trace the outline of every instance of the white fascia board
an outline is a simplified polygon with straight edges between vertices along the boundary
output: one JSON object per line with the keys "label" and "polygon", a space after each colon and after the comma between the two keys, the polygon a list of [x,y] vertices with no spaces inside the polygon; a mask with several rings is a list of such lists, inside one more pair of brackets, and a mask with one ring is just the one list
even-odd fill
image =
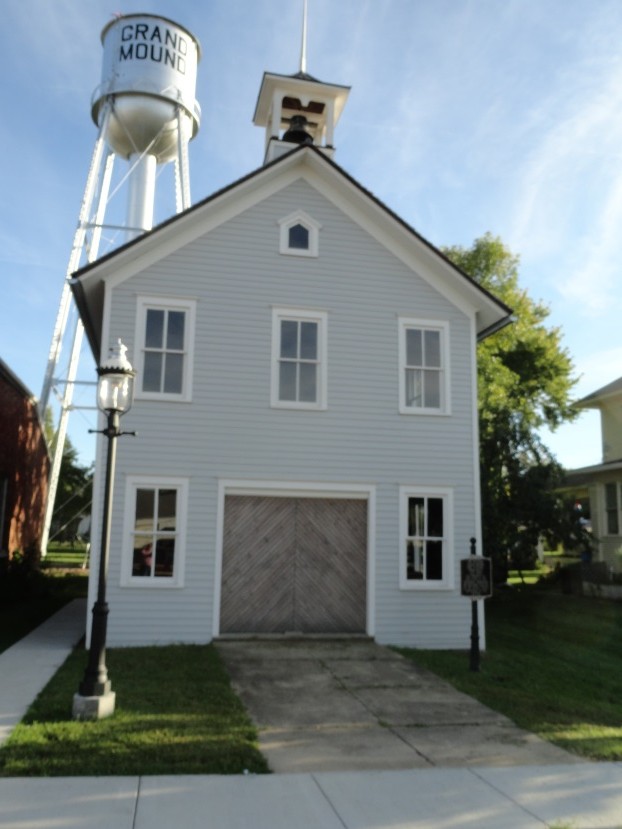
{"label": "white fascia board", "polygon": [[300,166],[308,151],[294,151],[290,156],[282,158],[277,165],[261,168],[244,179],[192,208],[186,213],[172,218],[148,235],[96,262],[84,273],[72,280],[79,285],[93,326],[94,336],[99,338],[99,347],[105,341],[104,308],[110,295],[110,290],[188,244],[300,178]]}
{"label": "white fascia board", "polygon": [[481,331],[495,325],[507,316],[494,300],[458,272],[414,233],[352,181],[327,162],[321,154],[309,148],[301,148],[282,158],[273,166],[268,166],[193,208],[186,214],[172,219],[165,225],[155,229],[153,234],[97,263],[79,279],[86,296],[102,279],[112,288],[252,207],[301,178],[317,190],[367,232],[468,316],[477,315],[477,329]]}
{"label": "white fascia board", "polygon": [[468,279],[464,277],[407,227],[345,177],[331,175],[332,170],[314,154],[308,160],[303,178],[355,222],[468,316],[477,315],[477,329],[483,331],[504,319],[507,315],[495,301]]}
{"label": "white fascia board", "polygon": [[[566,475],[592,475],[596,476],[603,473],[622,471],[622,461],[612,461],[614,462],[603,463],[590,466],[566,470]],[[572,486],[563,488],[573,488]]]}
{"label": "white fascia board", "polygon": [[289,185],[301,177],[300,172],[288,165],[287,170],[280,169],[277,176],[267,176],[259,181],[253,179],[242,183],[205,204],[196,208],[189,214],[159,229],[152,239],[145,239],[139,250],[133,249],[122,251],[80,278],[86,290],[87,282],[104,280],[111,289],[206,234]]}
{"label": "white fascia board", "polygon": [[622,399],[622,378],[619,378],[614,381],[579,400],[574,405],[578,408],[586,408],[599,409],[603,403],[607,403],[615,398]]}

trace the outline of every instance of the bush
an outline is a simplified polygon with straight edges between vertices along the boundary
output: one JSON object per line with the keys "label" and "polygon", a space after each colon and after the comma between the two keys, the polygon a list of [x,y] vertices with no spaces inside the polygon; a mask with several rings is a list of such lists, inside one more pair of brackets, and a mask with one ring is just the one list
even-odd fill
{"label": "bush", "polygon": [[604,562],[594,562],[583,566],[583,581],[584,581],[596,584],[608,584],[612,582],[612,579],[609,566]]}
{"label": "bush", "polygon": [[544,586],[559,586],[564,594],[574,594],[581,595],[582,591],[584,565],[579,562],[563,565],[558,563],[554,570],[540,579],[539,583]]}
{"label": "bush", "polygon": [[36,548],[32,547],[26,549],[23,553],[19,551],[14,551],[11,557],[4,557],[2,567],[0,571],[0,598],[6,602],[18,602],[26,596],[40,592],[42,588],[42,580],[40,570],[40,551]]}

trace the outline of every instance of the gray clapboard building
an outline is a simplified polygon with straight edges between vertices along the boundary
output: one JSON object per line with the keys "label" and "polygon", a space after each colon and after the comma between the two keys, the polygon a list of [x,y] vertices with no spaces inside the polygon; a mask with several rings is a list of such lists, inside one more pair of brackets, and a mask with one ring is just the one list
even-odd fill
{"label": "gray clapboard building", "polygon": [[[302,71],[292,76],[264,74],[254,120],[266,132],[265,159],[261,168],[75,274],[73,289],[96,361],[121,337],[138,372],[134,404],[122,425],[140,435],[124,439],[118,455],[108,589],[108,642],[114,646],[180,642],[204,643],[217,636],[242,633],[367,634],[380,642],[431,648],[465,647],[470,616],[469,602],[460,596],[459,561],[469,553],[469,538],[481,538],[478,458],[476,342],[507,322],[510,310],[471,280],[333,161],[333,132],[347,98],[348,87],[323,84]],[[94,504],[101,504],[105,445],[99,446]],[[100,519],[94,515],[94,553]]]}

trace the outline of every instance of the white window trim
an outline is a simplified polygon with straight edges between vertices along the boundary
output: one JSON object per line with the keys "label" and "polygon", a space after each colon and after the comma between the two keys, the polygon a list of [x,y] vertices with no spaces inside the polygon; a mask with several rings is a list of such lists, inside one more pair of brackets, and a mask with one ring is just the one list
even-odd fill
{"label": "white window trim", "polygon": [[[415,318],[409,317],[398,317],[399,339],[399,414],[414,415],[423,415],[446,416],[451,414],[449,340],[449,325],[448,321]],[[406,406],[406,331],[413,328],[420,328],[440,331],[441,337],[441,408],[429,408]]]}
{"label": "white window trim", "polygon": [[[134,396],[138,400],[151,400],[177,402],[190,402],[192,398],[192,387],[196,308],[196,300],[176,297],[160,296],[137,296],[137,303],[135,338],[136,345],[135,352],[137,379]],[[159,392],[143,392],[141,379],[143,375],[144,365],[146,318],[147,311],[153,309],[186,311],[182,391],[178,394]]]}
{"label": "white window trim", "polygon": [[[274,307],[272,311],[272,348],[271,371],[271,407],[276,408],[307,410],[326,410],[327,406],[327,312],[294,308]],[[313,402],[283,401],[279,399],[279,365],[280,343],[280,320],[311,321],[318,323],[318,373],[317,382],[318,400]]]}
{"label": "white window trim", "polygon": [[[399,556],[399,586],[401,590],[430,591],[453,590],[455,574],[454,549],[454,516],[453,493],[452,489],[447,488],[416,486],[401,486],[400,490],[399,519],[399,541],[400,545]],[[407,580],[407,559],[406,540],[408,536],[408,501],[410,497],[425,497],[442,497],[444,501],[443,516],[444,530],[443,541],[443,572],[444,576],[442,580]]]}
{"label": "white window trim", "polygon": [[[603,536],[608,538],[617,539],[622,535],[622,482],[615,480],[613,481],[605,481],[602,485],[603,525]],[[607,485],[615,486],[617,520],[618,524],[618,533],[609,532],[609,511],[607,507]]]}
{"label": "white window trim", "polygon": [[[318,257],[319,253],[319,231],[322,226],[302,210],[297,210],[277,222],[280,227],[279,253],[287,255],[309,257]],[[289,229],[296,224],[301,224],[309,231],[309,247],[305,249],[297,248],[293,248],[289,246]]]}
{"label": "white window trim", "polygon": [[[145,589],[163,589],[180,588],[184,586],[189,482],[187,478],[131,475],[126,477],[122,556],[120,586]],[[176,539],[174,572],[172,578],[155,578],[132,575],[133,559],[133,546],[132,541],[134,529],[136,496],[136,491],[140,488],[165,488],[177,490],[177,524],[178,530]]]}

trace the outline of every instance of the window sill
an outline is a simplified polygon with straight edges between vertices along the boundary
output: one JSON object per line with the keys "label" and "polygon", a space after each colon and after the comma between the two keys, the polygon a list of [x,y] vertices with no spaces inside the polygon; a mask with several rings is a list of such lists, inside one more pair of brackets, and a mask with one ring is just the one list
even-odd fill
{"label": "window sill", "polygon": [[451,415],[451,412],[446,410],[428,409],[417,409],[409,407],[400,406],[399,411],[399,415],[417,416],[447,417]]}
{"label": "window sill", "polygon": [[282,249],[278,252],[282,255],[296,256],[310,258],[318,258],[319,254],[312,250],[302,248],[298,249],[294,248],[289,248],[285,249]]}
{"label": "window sill", "polygon": [[276,409],[300,411],[327,411],[327,404],[306,404],[302,403],[273,401],[271,404],[271,409]]}
{"label": "window sill", "polygon": [[170,403],[191,403],[193,399],[189,396],[183,395],[161,394],[153,393],[143,393],[134,393],[134,400],[137,401],[165,402]]}
{"label": "window sill", "polygon": [[156,579],[148,578],[132,578],[122,580],[120,586],[124,588],[153,589],[158,590],[179,589],[184,587],[183,582],[179,582],[174,579],[164,579],[160,578]]}
{"label": "window sill", "polygon": [[432,591],[441,592],[451,592],[454,588],[453,584],[450,584],[446,582],[430,582],[420,581],[400,581],[400,590],[407,592],[428,592]]}

